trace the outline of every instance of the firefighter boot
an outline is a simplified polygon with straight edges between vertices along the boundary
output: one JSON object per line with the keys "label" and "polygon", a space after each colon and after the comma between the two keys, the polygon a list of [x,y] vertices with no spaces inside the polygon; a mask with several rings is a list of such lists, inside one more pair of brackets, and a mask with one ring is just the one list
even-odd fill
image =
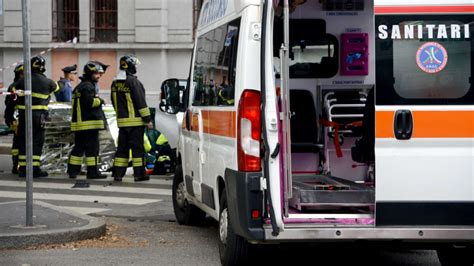
{"label": "firefighter boot", "polygon": [[46,177],[48,176],[48,173],[47,172],[40,169],[41,168],[36,166],[34,167],[33,168],[33,178],[37,178]]}
{"label": "firefighter boot", "polygon": [[146,175],[145,171],[145,167],[143,166],[141,167],[134,167],[134,180],[137,182],[141,181],[145,181],[150,180],[150,176]]}
{"label": "firefighter boot", "polygon": [[103,179],[107,178],[107,175],[103,174],[101,174],[98,170],[96,166],[92,166],[94,167],[88,167],[87,170],[87,179]]}
{"label": "firefighter boot", "polygon": [[137,182],[143,181],[147,181],[150,180],[150,176],[148,175],[143,175],[145,176],[138,177],[134,177],[134,180]]}
{"label": "firefighter boot", "polygon": [[[36,166],[34,167],[33,168],[33,178],[37,178],[46,177],[48,176],[48,173],[47,172],[40,169],[40,168]],[[18,169],[19,177],[25,178],[26,176],[26,171],[25,167],[21,167]]]}

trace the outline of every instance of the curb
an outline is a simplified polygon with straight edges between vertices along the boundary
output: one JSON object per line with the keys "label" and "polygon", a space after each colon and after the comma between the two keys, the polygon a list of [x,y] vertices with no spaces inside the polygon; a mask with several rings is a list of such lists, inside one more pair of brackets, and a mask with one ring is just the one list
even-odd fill
{"label": "curb", "polygon": [[[47,230],[43,230],[40,232],[31,232],[8,234],[0,235],[0,249],[15,248],[21,248],[33,245],[46,244],[55,244],[64,243],[93,238],[104,235],[106,231],[106,225],[104,220],[81,214],[68,210],[40,201],[35,201],[32,203],[44,207],[85,220],[89,222],[87,225],[80,227],[68,229]],[[12,203],[14,202],[6,202],[3,204]]]}

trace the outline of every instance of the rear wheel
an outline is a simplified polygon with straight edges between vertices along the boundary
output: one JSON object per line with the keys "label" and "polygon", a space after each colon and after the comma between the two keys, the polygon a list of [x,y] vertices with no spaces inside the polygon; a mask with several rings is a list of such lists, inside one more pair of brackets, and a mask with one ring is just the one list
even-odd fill
{"label": "rear wheel", "polygon": [[225,189],[221,194],[220,204],[219,229],[219,251],[221,263],[223,265],[238,265],[245,264],[248,258],[249,244],[245,239],[240,236],[235,234],[232,227],[231,222],[229,215],[226,194]]}
{"label": "rear wheel", "polygon": [[442,248],[437,250],[438,258],[442,266],[449,266],[453,265],[460,266],[466,265],[471,266],[474,264],[474,247],[456,247],[452,246],[450,247]]}
{"label": "rear wheel", "polygon": [[189,202],[186,198],[186,187],[184,181],[182,167],[179,162],[176,167],[175,174],[173,180],[172,189],[173,207],[176,219],[179,224],[184,225],[200,225],[204,223],[205,217],[205,213],[197,207]]}

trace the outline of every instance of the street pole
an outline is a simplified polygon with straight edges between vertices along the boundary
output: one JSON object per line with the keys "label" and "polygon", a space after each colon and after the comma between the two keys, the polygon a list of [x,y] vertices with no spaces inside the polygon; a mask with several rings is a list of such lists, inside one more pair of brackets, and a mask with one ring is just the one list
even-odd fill
{"label": "street pole", "polygon": [[31,66],[30,29],[30,0],[22,0],[23,41],[24,75],[25,109],[25,117],[26,119],[25,124],[26,136],[25,140],[26,154],[26,223],[27,228],[33,226],[33,167],[32,163],[33,149],[33,143],[32,138],[33,134],[32,129],[32,102],[31,87],[32,89],[31,80]]}

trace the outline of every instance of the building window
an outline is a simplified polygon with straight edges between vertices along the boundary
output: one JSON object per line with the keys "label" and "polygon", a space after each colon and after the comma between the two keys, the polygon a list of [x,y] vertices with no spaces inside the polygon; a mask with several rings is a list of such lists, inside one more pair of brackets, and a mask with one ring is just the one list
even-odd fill
{"label": "building window", "polygon": [[91,42],[117,42],[117,0],[91,0],[90,6],[91,8],[91,16],[90,14],[91,22]]}
{"label": "building window", "polygon": [[79,0],[52,0],[53,20],[53,41],[65,42],[66,41],[71,40],[75,37],[79,37]]}

